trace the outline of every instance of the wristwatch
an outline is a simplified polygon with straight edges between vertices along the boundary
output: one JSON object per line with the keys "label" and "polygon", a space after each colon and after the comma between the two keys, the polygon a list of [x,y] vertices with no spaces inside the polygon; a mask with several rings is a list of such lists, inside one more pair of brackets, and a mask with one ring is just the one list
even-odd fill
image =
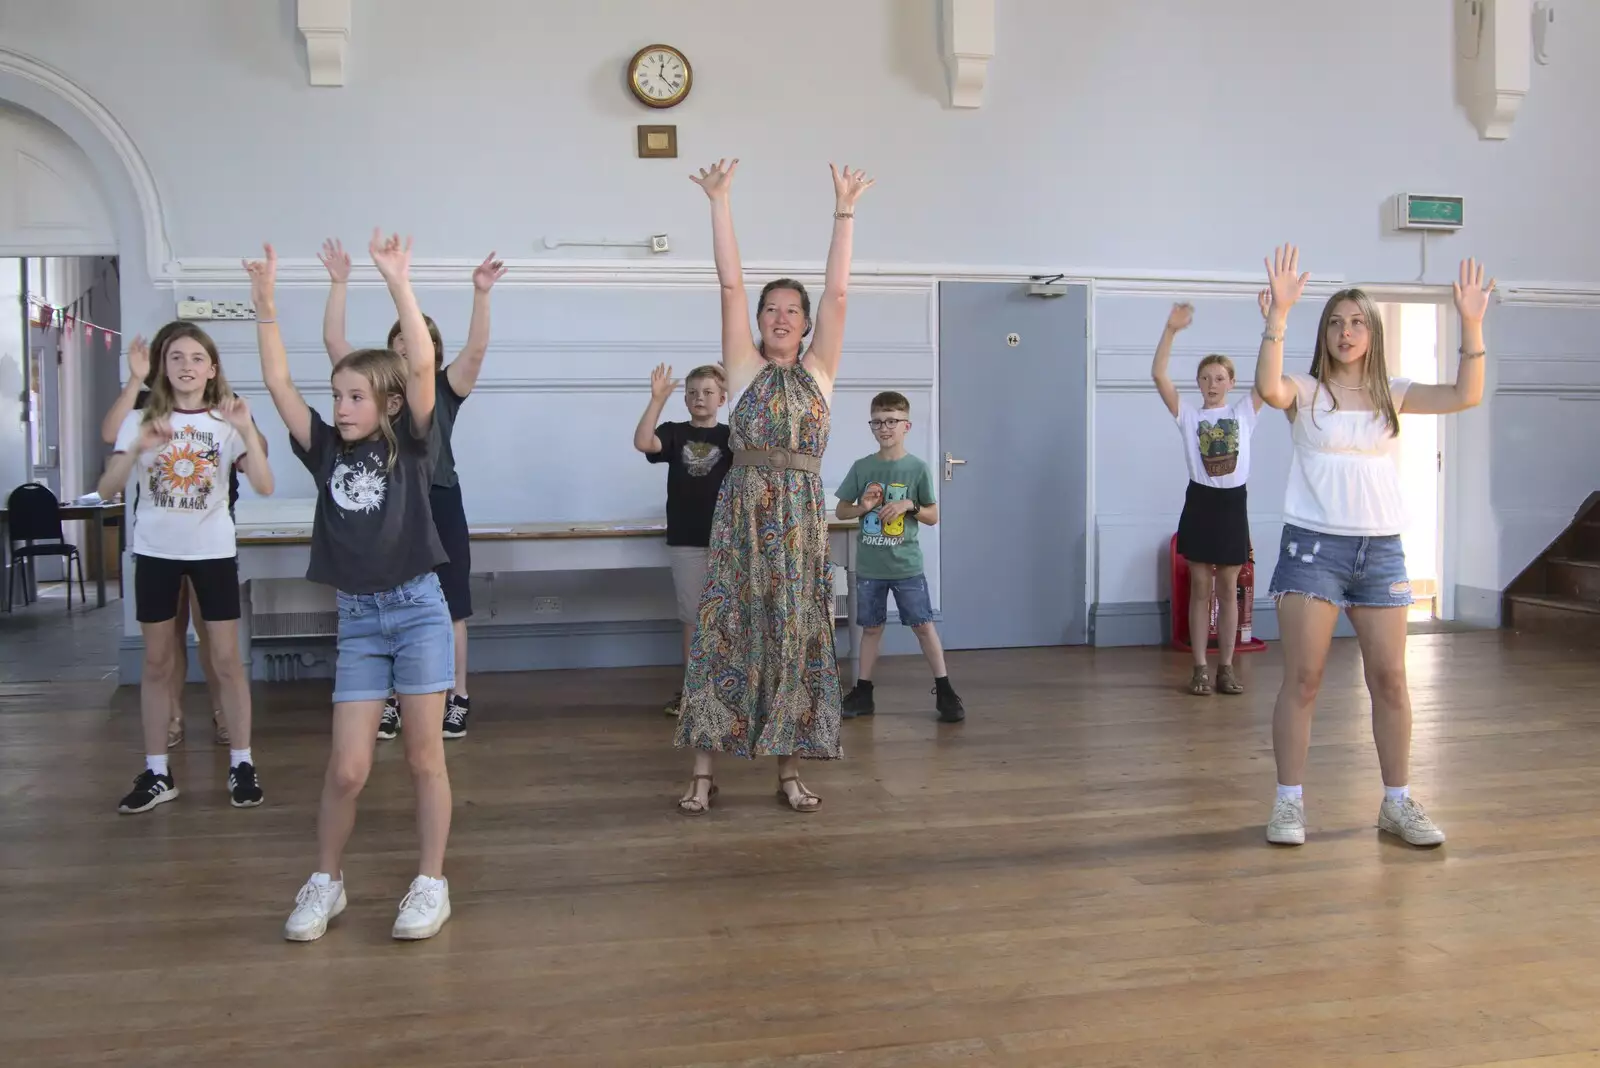
{"label": "wristwatch", "polygon": [[918,515],[922,508],[922,506],[918,503],[913,502],[908,510],[908,514],[914,517]]}

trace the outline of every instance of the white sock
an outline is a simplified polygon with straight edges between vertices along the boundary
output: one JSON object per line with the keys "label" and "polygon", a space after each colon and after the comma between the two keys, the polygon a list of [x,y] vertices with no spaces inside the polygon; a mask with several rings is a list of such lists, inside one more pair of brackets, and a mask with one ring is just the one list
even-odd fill
{"label": "white sock", "polygon": [[164,776],[169,775],[168,766],[168,758],[167,754],[160,754],[156,755],[147,755],[146,760],[147,769],[157,775]]}
{"label": "white sock", "polygon": [[242,763],[248,762],[253,764],[250,747],[243,749],[230,749],[230,767],[237,767]]}
{"label": "white sock", "polygon": [[446,880],[442,878],[436,878],[428,877],[419,873],[418,879],[423,880],[425,887],[430,888],[443,889],[446,885]]}
{"label": "white sock", "polygon": [[321,872],[317,872],[311,877],[310,882],[315,885],[327,885],[343,881],[342,879],[338,880],[333,879],[329,873]]}
{"label": "white sock", "polygon": [[1388,801],[1398,803],[1409,797],[1409,786],[1390,787],[1385,785],[1385,800]]}
{"label": "white sock", "polygon": [[1303,786],[1299,785],[1287,786],[1289,785],[1277,784],[1277,798],[1281,799],[1285,798],[1302,799],[1303,791]]}

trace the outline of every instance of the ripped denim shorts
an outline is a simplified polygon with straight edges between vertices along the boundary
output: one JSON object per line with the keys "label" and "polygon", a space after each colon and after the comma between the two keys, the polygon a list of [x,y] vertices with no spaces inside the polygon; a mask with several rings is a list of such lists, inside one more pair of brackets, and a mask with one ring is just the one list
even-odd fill
{"label": "ripped denim shorts", "polygon": [[1281,536],[1280,548],[1269,591],[1276,600],[1286,594],[1302,594],[1343,607],[1404,607],[1414,603],[1399,535],[1370,537],[1324,534],[1285,523]]}

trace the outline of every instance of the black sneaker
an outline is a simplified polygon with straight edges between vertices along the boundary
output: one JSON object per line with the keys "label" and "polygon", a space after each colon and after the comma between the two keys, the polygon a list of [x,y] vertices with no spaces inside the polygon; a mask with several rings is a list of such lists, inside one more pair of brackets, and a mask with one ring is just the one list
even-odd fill
{"label": "black sneaker", "polygon": [[142,813],[168,801],[174,800],[180,795],[170,774],[158,775],[147,768],[135,780],[134,789],[120,801],[118,811],[124,814]]}
{"label": "black sneaker", "polygon": [[467,733],[467,725],[470,712],[470,699],[451,694],[448,700],[443,723],[443,737],[447,739],[456,739],[464,737]]}
{"label": "black sneaker", "polygon": [[872,716],[875,712],[874,691],[871,683],[858,681],[844,698],[841,704],[841,718],[853,718],[857,716]]}
{"label": "black sneaker", "polygon": [[391,740],[396,737],[401,728],[401,719],[397,697],[391,696],[386,701],[383,710],[377,735],[378,739]]}
{"label": "black sneaker", "polygon": [[228,788],[232,806],[242,808],[260,805],[264,796],[259,784],[255,768],[252,763],[245,761],[231,768],[228,777]]}
{"label": "black sneaker", "polygon": [[936,684],[932,692],[935,694],[939,722],[950,723],[962,722],[965,717],[963,702],[947,681],[943,686]]}

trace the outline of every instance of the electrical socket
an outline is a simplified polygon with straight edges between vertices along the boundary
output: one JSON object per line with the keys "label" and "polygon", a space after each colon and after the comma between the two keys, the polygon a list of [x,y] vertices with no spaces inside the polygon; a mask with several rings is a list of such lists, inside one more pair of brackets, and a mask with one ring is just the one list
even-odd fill
{"label": "electrical socket", "polygon": [[664,253],[669,251],[669,242],[668,235],[664,234],[652,235],[649,241],[649,246],[652,253]]}
{"label": "electrical socket", "polygon": [[559,597],[551,596],[543,596],[535,598],[533,607],[536,613],[559,613],[561,609],[561,601]]}
{"label": "electrical socket", "polygon": [[208,301],[190,299],[179,301],[177,307],[177,319],[192,321],[199,320],[208,320],[212,318],[212,304]]}
{"label": "electrical socket", "polygon": [[212,318],[220,320],[250,320],[256,317],[255,309],[247,302],[243,301],[213,301],[212,306]]}

